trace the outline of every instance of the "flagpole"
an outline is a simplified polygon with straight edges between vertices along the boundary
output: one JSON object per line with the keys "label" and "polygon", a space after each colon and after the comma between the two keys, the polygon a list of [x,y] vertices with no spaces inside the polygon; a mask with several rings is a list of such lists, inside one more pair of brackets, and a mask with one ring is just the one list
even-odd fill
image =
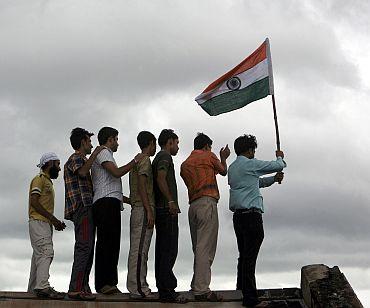
{"label": "flagpole", "polygon": [[[276,138],[277,151],[280,151],[280,142],[279,131],[277,117],[276,106],[275,101],[275,97],[273,93],[272,95],[272,101],[274,117],[275,126]],[[281,181],[278,181],[278,184],[281,184]]]}
{"label": "flagpole", "polygon": [[280,142],[279,131],[277,117],[276,106],[275,101],[275,97],[273,93],[272,95],[272,101],[274,117],[275,126],[276,138],[277,150],[280,151]]}

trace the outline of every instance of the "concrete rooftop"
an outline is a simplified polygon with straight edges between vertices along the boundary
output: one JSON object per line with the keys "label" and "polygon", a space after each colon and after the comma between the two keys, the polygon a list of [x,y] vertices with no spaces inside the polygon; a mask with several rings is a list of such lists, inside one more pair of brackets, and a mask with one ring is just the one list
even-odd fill
{"label": "concrete rooftop", "polygon": [[[154,300],[148,301],[136,301],[130,300],[128,294],[124,293],[120,295],[102,295],[98,294],[96,300],[91,302],[74,301],[66,299],[64,300],[42,300],[38,299],[32,294],[24,292],[0,292],[0,308],[9,307],[46,308],[46,307],[63,308],[71,307],[82,308],[111,308],[142,307],[146,306],[162,308],[185,306],[183,307],[241,307],[241,300],[242,296],[239,291],[218,291],[223,297],[225,301],[217,303],[196,302],[190,292],[179,292],[189,299],[188,303],[184,305],[174,304],[165,304]],[[264,307],[283,308],[287,307],[294,308],[307,308],[303,302],[300,289],[296,288],[288,288],[286,289],[275,289],[259,290],[260,299],[266,301]]]}

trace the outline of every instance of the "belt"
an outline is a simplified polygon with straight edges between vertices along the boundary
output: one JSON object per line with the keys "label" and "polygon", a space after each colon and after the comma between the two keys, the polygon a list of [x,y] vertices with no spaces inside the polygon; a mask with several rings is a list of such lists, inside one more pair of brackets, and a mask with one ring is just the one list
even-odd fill
{"label": "belt", "polygon": [[256,213],[262,214],[263,212],[259,209],[255,208],[252,208],[248,209],[239,209],[235,210],[235,214],[241,214]]}

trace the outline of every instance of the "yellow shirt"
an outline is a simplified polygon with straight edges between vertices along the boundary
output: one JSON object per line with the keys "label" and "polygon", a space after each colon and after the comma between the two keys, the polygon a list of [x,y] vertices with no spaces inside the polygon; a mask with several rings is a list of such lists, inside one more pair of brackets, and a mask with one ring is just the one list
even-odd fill
{"label": "yellow shirt", "polygon": [[52,181],[48,175],[41,171],[39,175],[35,176],[31,182],[29,192],[29,218],[32,219],[44,221],[50,223],[48,219],[37,212],[31,205],[30,198],[31,200],[31,195],[35,194],[39,195],[39,203],[43,206],[45,210],[52,214],[54,213],[54,202],[55,194]]}
{"label": "yellow shirt", "polygon": [[132,168],[129,175],[130,197],[132,205],[142,205],[142,203],[139,191],[139,175],[146,175],[146,183],[147,193],[149,205],[154,206],[155,204],[153,186],[153,175],[151,163],[149,156],[145,156],[137,165]]}

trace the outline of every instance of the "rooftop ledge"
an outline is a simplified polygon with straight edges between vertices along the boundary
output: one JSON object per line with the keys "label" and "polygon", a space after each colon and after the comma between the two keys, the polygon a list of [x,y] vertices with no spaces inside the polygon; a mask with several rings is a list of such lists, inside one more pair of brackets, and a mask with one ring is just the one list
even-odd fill
{"label": "rooftop ledge", "polygon": [[[264,301],[263,307],[268,307],[281,308],[285,307],[300,308],[363,308],[363,307],[343,273],[335,266],[332,268],[322,264],[304,266],[301,270],[301,288],[263,289],[258,291],[260,300]],[[132,307],[140,307],[149,305],[152,307],[179,307],[179,304],[160,303],[159,301],[154,299],[148,300],[134,300],[130,299],[128,293],[116,295],[104,295],[98,294],[95,301],[86,302],[71,300],[67,298],[63,300],[57,300],[39,299],[35,295],[25,292],[5,292],[0,292],[0,308],[7,307],[24,307],[33,308],[56,307],[54,308],[74,307],[78,308],[86,307],[90,308],[97,307],[101,308]],[[209,307],[241,307],[241,302],[242,296],[241,291],[231,290],[218,291],[222,296],[224,301],[216,303],[205,303],[195,301],[191,292],[179,292],[190,301],[184,306]]]}

